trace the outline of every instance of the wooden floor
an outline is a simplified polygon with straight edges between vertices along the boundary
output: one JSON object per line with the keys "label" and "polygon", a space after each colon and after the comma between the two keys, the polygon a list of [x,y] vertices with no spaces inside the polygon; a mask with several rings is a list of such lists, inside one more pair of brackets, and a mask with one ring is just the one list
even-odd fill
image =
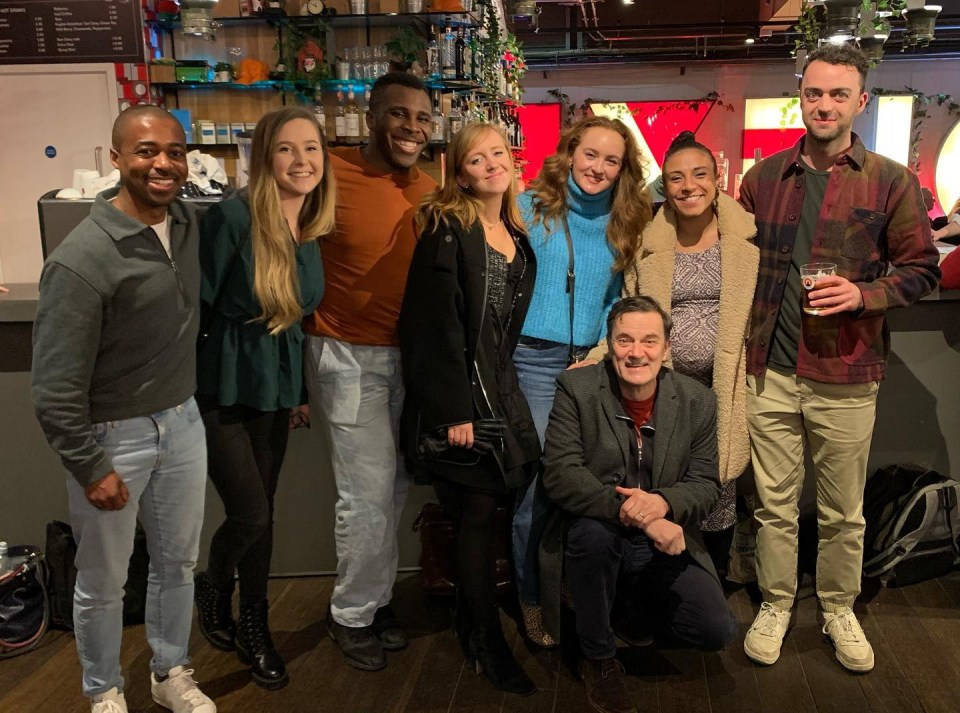
{"label": "wooden floor", "polygon": [[[621,649],[619,655],[628,672],[628,685],[640,710],[685,713],[901,712],[954,713],[960,710],[960,572],[907,588],[881,590],[857,611],[876,652],[876,669],[868,675],[850,675],[840,667],[820,632],[814,598],[801,601],[779,663],[769,668],[756,667],[745,658],[739,641],[726,652],[704,654],[690,650]],[[314,711],[387,711],[556,712],[589,710],[581,684],[571,673],[565,653],[526,648],[510,619],[503,617],[518,656],[540,689],[532,697],[520,698],[499,693],[463,665],[459,647],[449,628],[449,602],[423,599],[417,576],[408,576],[397,585],[395,606],[410,626],[411,644],[405,651],[389,654],[389,667],[378,673],[365,673],[346,667],[321,623],[332,585],[330,578],[272,580],[271,585],[271,618],[277,644],[287,663],[292,683],[283,690],[271,693],[255,686],[234,656],[213,650],[194,629],[192,650],[197,679],[218,704],[219,713],[250,712],[308,713]],[[72,635],[53,631],[40,649],[20,658],[0,662],[0,713],[86,713],[90,706],[80,693],[80,672]],[[126,629],[122,655],[130,711],[162,713],[150,700],[148,681],[149,652],[141,626]],[[745,633],[758,607],[742,588],[728,597]]]}

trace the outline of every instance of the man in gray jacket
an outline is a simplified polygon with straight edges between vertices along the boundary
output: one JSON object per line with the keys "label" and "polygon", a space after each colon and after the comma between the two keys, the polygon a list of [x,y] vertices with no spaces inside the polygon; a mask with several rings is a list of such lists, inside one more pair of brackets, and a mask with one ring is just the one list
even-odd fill
{"label": "man in gray jacket", "polygon": [[659,637],[711,651],[727,647],[738,631],[700,534],[699,524],[711,510],[719,494],[715,396],[711,390],[691,379],[661,367],[670,345],[671,318],[649,297],[628,297],[613,306],[607,320],[608,357],[601,363],[566,371],[560,378],[546,434],[543,488],[563,513],[549,524],[541,543],[541,576],[544,622],[556,637],[561,573],[569,587],[583,658],[582,671],[589,701],[595,709],[615,713],[635,711],[623,680],[623,669],[615,659],[616,644],[610,618],[617,595],[631,611],[641,613]]}
{"label": "man in gray jacket", "polygon": [[150,561],[146,607],[146,630],[151,649],[151,690],[154,701],[176,713],[215,713],[216,705],[200,691],[187,666],[192,613],[193,580],[204,510],[206,452],[203,427],[194,398],[199,289],[198,234],[194,213],[176,198],[187,176],[185,135],[177,119],[159,107],[139,106],[122,112],[113,126],[111,161],[121,174],[121,187],[98,195],[89,215],[48,258],[41,275],[39,305],[35,324],[32,381],[36,414],[47,438],[69,472],[67,483],[70,516],[77,547],[73,618],[85,692],[95,713],[127,712],[120,664],[123,593],[138,515],[146,532]]}

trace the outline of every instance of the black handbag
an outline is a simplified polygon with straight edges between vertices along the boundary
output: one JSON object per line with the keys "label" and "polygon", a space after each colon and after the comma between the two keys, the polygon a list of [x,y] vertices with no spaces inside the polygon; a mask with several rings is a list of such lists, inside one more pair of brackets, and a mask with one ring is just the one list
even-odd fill
{"label": "black handbag", "polygon": [[8,550],[8,556],[16,565],[13,569],[0,577],[0,659],[9,658],[31,651],[38,646],[49,625],[49,604],[45,583],[45,576],[42,552],[33,545],[12,546]]}
{"label": "black handbag", "polygon": [[418,446],[418,454],[422,463],[434,462],[458,465],[476,465],[486,453],[503,452],[503,438],[506,431],[506,424],[503,419],[492,418],[473,420],[474,443],[471,448],[449,445],[446,426],[421,435]]}
{"label": "black handbag", "polygon": [[[53,521],[47,524],[46,539],[46,582],[49,593],[51,624],[73,630],[73,598],[77,572],[75,562],[77,547],[70,525],[59,521]],[[144,623],[149,556],[147,551],[146,534],[138,522],[134,538],[134,546],[128,568],[128,579],[124,586],[123,609],[123,625],[128,626]]]}

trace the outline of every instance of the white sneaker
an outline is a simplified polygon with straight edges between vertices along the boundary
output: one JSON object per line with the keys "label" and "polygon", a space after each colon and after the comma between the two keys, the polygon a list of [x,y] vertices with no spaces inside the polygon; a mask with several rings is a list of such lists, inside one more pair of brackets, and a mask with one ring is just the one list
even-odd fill
{"label": "white sneaker", "polygon": [[783,639],[789,626],[790,613],[768,602],[763,602],[757,617],[745,636],[744,643],[744,653],[754,662],[766,665],[771,665],[779,659]]}
{"label": "white sneaker", "polygon": [[192,677],[194,669],[185,669],[182,665],[169,670],[167,679],[158,682],[155,675],[151,672],[151,691],[154,702],[176,713],[216,713],[216,704],[200,690],[196,682]]}
{"label": "white sneaker", "polygon": [[833,644],[836,657],[846,669],[856,672],[867,672],[872,670],[874,666],[874,653],[872,647],[868,641],[862,628],[851,608],[844,607],[833,613],[823,612],[824,620],[823,633],[829,637]]}
{"label": "white sneaker", "polygon": [[128,713],[128,710],[123,693],[115,687],[107,691],[91,698],[91,713]]}

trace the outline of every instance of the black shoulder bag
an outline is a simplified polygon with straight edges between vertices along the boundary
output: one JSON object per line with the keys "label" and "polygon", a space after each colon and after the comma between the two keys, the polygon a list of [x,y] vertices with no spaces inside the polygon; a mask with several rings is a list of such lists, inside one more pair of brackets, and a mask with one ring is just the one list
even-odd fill
{"label": "black shoulder bag", "polygon": [[566,215],[562,215],[562,224],[567,245],[568,251],[568,266],[566,280],[566,291],[569,296],[569,331],[568,364],[573,364],[579,362],[580,358],[575,354],[574,337],[574,312],[575,290],[575,268],[574,249]]}

